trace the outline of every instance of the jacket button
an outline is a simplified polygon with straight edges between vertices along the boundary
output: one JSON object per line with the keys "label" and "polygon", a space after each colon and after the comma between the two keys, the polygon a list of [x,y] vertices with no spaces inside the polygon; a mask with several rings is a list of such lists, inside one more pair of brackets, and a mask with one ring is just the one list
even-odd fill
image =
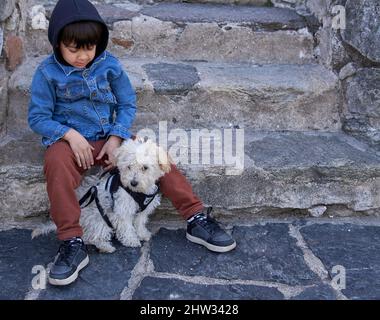
{"label": "jacket button", "polygon": [[91,93],[91,97],[94,98],[98,95],[97,94],[95,91]]}
{"label": "jacket button", "polygon": [[108,123],[107,119],[103,118],[101,120],[101,124],[105,124]]}

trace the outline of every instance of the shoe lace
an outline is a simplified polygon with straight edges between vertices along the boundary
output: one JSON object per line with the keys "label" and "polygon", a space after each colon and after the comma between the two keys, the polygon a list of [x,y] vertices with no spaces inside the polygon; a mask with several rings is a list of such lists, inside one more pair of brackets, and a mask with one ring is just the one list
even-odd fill
{"label": "shoe lace", "polygon": [[220,229],[219,223],[211,216],[212,207],[208,207],[206,213],[201,214],[197,219],[197,222],[205,229],[211,234],[213,234]]}
{"label": "shoe lace", "polygon": [[60,246],[58,251],[59,255],[58,254],[57,262],[63,262],[69,266],[72,262],[75,256],[81,245],[81,242],[77,240],[72,240],[70,241],[64,241]]}

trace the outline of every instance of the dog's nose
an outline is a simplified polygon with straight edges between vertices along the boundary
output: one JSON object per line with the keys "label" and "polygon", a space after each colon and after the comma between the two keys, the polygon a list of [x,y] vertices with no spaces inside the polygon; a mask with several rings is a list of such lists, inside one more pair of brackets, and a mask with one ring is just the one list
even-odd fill
{"label": "dog's nose", "polygon": [[136,187],[138,184],[138,182],[134,180],[132,180],[130,184],[132,185],[130,186]]}

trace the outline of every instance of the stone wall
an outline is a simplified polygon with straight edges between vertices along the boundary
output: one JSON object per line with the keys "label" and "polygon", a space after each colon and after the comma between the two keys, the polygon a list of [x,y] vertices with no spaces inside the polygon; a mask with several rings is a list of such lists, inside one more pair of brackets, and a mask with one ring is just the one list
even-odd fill
{"label": "stone wall", "polygon": [[[380,5],[378,0],[270,0],[273,6],[293,9],[311,21],[315,43],[315,52],[318,62],[339,75],[341,82],[341,114],[344,132],[370,143],[373,148],[380,152],[380,88],[379,84],[380,62]],[[46,36],[39,36],[39,32],[44,35],[48,26],[47,14],[42,4],[54,5],[55,0],[1,0],[0,11],[0,138],[6,134],[6,123],[8,99],[8,93],[7,86],[9,77],[26,56],[45,54],[51,50]],[[334,18],[338,15],[337,6],[344,6],[346,11],[346,29],[338,29],[333,27]],[[269,2],[252,0],[251,2],[233,1],[240,4],[251,3],[264,5]],[[99,0],[98,2],[113,2],[110,0]],[[134,3],[141,3],[145,1],[135,0]]]}
{"label": "stone wall", "polygon": [[343,69],[341,75],[345,94],[344,109],[345,119],[344,126],[344,130],[349,133],[367,140],[380,152],[380,40],[380,4],[378,0],[348,0],[346,5],[347,13],[347,27],[342,34],[343,41],[347,44],[347,51],[352,60],[345,68],[348,69],[347,79]]}
{"label": "stone wall", "polygon": [[33,40],[28,38],[29,30],[34,29],[39,29],[44,28],[46,31],[48,23],[44,14],[35,12],[35,8],[30,0],[1,0],[0,5],[0,138],[6,134],[6,119],[8,112],[8,88],[7,90],[8,81],[11,75],[23,61],[27,55],[35,54],[35,52],[29,48],[28,44]]}
{"label": "stone wall", "polygon": [[[320,26],[315,35],[316,46],[315,53],[319,62],[336,73],[341,80],[342,106],[342,115],[343,131],[367,142],[380,153],[380,26],[380,2],[376,0],[271,0],[274,6],[294,9],[300,14],[306,16],[313,16],[319,20]],[[339,14],[344,12],[340,11],[341,7],[345,9],[346,24],[344,29],[337,28],[333,25]]]}
{"label": "stone wall", "polygon": [[[261,145],[264,152],[252,152],[250,159],[258,156],[245,173],[244,180],[227,180],[216,171],[207,176],[202,172],[188,170],[190,176],[198,181],[194,188],[205,196],[207,203],[220,203],[227,208],[238,208],[243,203],[244,209],[253,204],[261,209],[313,208],[312,215],[319,215],[319,209],[326,210],[326,206],[340,206],[362,212],[379,208],[379,191],[377,158],[369,151],[370,157],[366,158],[367,150],[360,143],[360,155],[355,159],[358,148],[337,149],[345,140],[356,146],[357,141],[339,132],[340,141],[326,138],[317,131],[314,138],[309,135],[274,136],[262,137],[256,132],[251,137],[252,150]],[[317,104],[308,107],[337,124],[338,132],[342,128],[347,133],[367,142],[380,153],[380,98],[379,9],[378,0],[270,0],[273,6],[295,10],[306,19],[310,32],[305,29],[303,20],[301,35],[306,34],[310,44],[310,56],[325,67],[307,65],[289,68],[295,73],[299,67],[316,68],[325,76],[312,76],[313,86],[301,76],[293,76],[297,83],[294,87],[289,80],[280,76],[290,73],[282,71],[276,74],[277,65],[270,66],[272,71],[263,74],[277,79],[268,81],[268,88],[275,92],[286,83],[285,95],[280,94],[280,102],[288,107],[292,103],[294,94],[305,92],[299,100],[300,106],[297,111],[307,110],[308,100],[319,94],[315,88],[327,87],[322,96],[332,100],[322,101],[322,105],[334,105],[325,112]],[[6,140],[11,134],[12,125],[18,129],[18,122],[26,118],[16,106],[26,103],[29,80],[25,75],[25,70],[34,68],[34,58],[52,51],[46,35],[50,12],[57,0],[0,0],[0,144],[2,148],[2,179],[11,183],[2,183],[0,200],[6,199],[6,203],[1,206],[4,210],[21,217],[31,212],[37,215],[45,211],[48,202],[41,170],[42,149],[38,154],[31,140]],[[236,188],[252,187],[250,192],[238,192],[246,197],[230,203],[230,199],[211,198],[216,195],[213,190],[224,190],[220,186],[233,185],[229,181],[236,183]],[[281,162],[276,168],[272,149],[264,149],[268,145],[291,150],[290,154],[295,156],[287,169]],[[338,4],[347,10],[346,29],[334,28],[333,24]],[[111,11],[111,35],[117,35],[123,24],[130,25],[130,21],[119,21]],[[128,8],[134,13],[145,0],[133,0],[133,3],[121,3],[120,10]],[[235,78],[262,84],[262,79],[249,72],[250,78],[241,73]],[[252,95],[241,90],[245,95],[232,95],[234,99],[231,105],[239,99],[258,99],[258,94]],[[13,165],[14,154],[27,160],[27,164]],[[276,183],[268,172],[272,169],[280,176]],[[282,38],[275,38],[274,43],[291,45]],[[114,3],[119,0],[97,0],[98,3]],[[133,75],[140,79],[140,67],[136,68]],[[245,3],[268,4],[257,0],[252,0]],[[297,118],[289,116],[289,123],[297,123]],[[308,147],[307,158],[299,157]],[[309,157],[315,151],[318,155],[310,157],[314,161],[310,166]],[[322,122],[323,117],[319,116],[312,123]],[[19,194],[29,194],[20,201]],[[336,77],[332,72],[339,76],[338,92]],[[276,96],[271,95],[272,103],[276,102]],[[335,107],[338,95],[340,108]],[[289,158],[277,156],[278,161]],[[178,105],[178,100],[173,99],[173,104]],[[245,119],[250,119],[249,114],[244,114]],[[272,9],[268,11],[290,12]],[[111,40],[110,49],[115,50]],[[268,37],[274,38],[274,34],[269,33]],[[193,0],[204,2],[209,0]],[[213,174],[215,178],[208,180]],[[253,202],[251,195],[256,197]]]}

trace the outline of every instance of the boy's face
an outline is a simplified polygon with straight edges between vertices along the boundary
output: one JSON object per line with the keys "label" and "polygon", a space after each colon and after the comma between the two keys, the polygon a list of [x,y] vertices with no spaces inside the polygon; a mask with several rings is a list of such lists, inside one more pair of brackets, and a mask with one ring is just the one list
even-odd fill
{"label": "boy's face", "polygon": [[62,42],[60,44],[60,51],[64,60],[69,64],[75,67],[79,68],[83,68],[94,59],[96,52],[96,45],[88,46],[90,47],[76,48],[76,47],[75,43],[71,43],[71,44],[67,46]]}

